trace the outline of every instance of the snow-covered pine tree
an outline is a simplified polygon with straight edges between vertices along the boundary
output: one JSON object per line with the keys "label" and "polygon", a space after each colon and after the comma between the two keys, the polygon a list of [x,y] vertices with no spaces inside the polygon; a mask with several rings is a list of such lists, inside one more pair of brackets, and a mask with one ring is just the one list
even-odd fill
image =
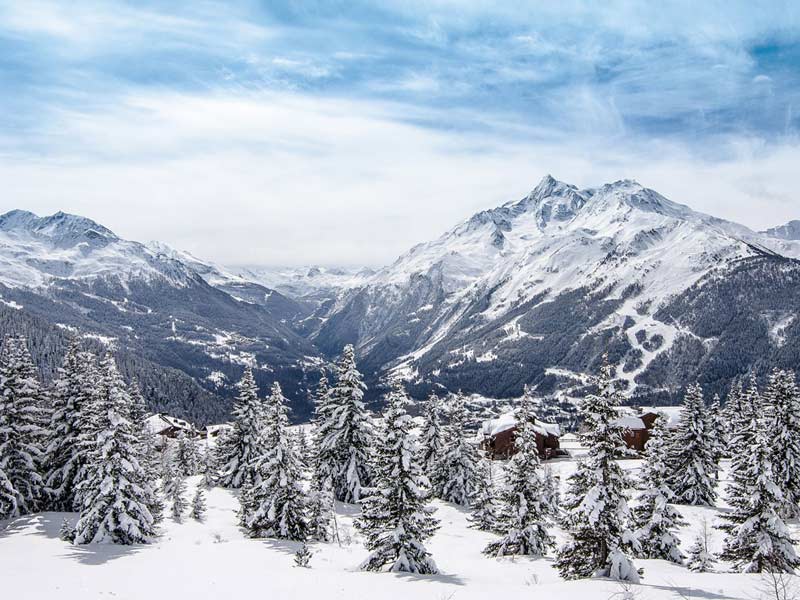
{"label": "snow-covered pine tree", "polygon": [[191,504],[190,516],[195,520],[200,522],[204,521],[207,509],[205,499],[205,494],[202,486],[198,486],[197,488]]}
{"label": "snow-covered pine tree", "polygon": [[697,572],[712,572],[715,561],[714,555],[709,551],[709,534],[707,522],[703,520],[701,529],[688,551],[687,567],[692,571]]}
{"label": "snow-covered pine tree", "polygon": [[480,456],[476,445],[470,438],[465,428],[467,416],[466,402],[464,396],[460,392],[450,397],[450,421],[446,429],[445,442],[438,468],[437,481],[441,482],[441,500],[464,506],[470,506],[470,500],[479,484],[479,476],[478,467]]}
{"label": "snow-covered pine tree", "polygon": [[[762,416],[762,403],[755,378],[751,377],[748,387],[744,392],[740,385],[732,391],[738,410],[731,424],[731,431],[728,438],[731,457],[729,483],[725,491],[728,502],[735,509],[739,508],[744,509],[750,496],[753,482],[751,475],[752,450],[757,442],[759,423]],[[728,522],[719,525],[719,529],[729,533],[734,524]]]}
{"label": "snow-covered pine tree", "polygon": [[714,479],[718,482],[720,471],[720,463],[723,457],[726,455],[727,445],[725,440],[726,434],[719,394],[715,394],[711,403],[707,411],[709,435],[712,447],[712,453],[714,461]]}
{"label": "snow-covered pine tree", "polygon": [[303,469],[307,469],[311,466],[313,462],[308,439],[304,430],[301,426],[297,430],[294,438],[295,452]]}
{"label": "snow-covered pine tree", "polygon": [[443,482],[439,480],[440,473],[439,466],[445,445],[444,438],[444,431],[441,420],[441,401],[435,394],[431,394],[423,406],[423,424],[419,440],[423,469],[431,484],[431,492],[434,497],[441,497]]}
{"label": "snow-covered pine tree", "polygon": [[703,398],[702,388],[696,382],[687,388],[678,426],[673,435],[669,459],[669,471],[672,475],[666,485],[675,493],[675,503],[704,506],[713,506],[716,498],[715,483],[715,473],[718,467],[716,462],[714,445],[709,428],[709,421]]}
{"label": "snow-covered pine tree", "polygon": [[48,430],[48,437],[46,449],[46,483],[49,500],[49,506],[52,510],[68,512],[75,508],[75,493],[76,477],[85,461],[85,453],[79,439],[82,418],[87,402],[91,401],[92,395],[90,387],[94,382],[88,379],[87,353],[81,352],[78,339],[71,340],[51,391],[51,420]]}
{"label": "snow-covered pine tree", "polygon": [[216,485],[216,478],[217,472],[215,460],[216,458],[216,454],[210,446],[206,445],[205,449],[202,454],[201,463],[202,467],[201,468],[203,478],[202,481],[202,485],[209,489]]}
{"label": "snow-covered pine tree", "polygon": [[393,572],[406,572],[422,574],[435,574],[439,570],[423,543],[438,529],[438,523],[427,504],[429,483],[423,472],[414,438],[411,433],[413,421],[406,411],[409,400],[400,382],[395,381],[388,396],[382,429],[375,453],[375,479],[374,492],[364,500],[362,514],[355,525],[365,535],[365,544],[370,553],[361,565],[362,570],[378,571],[387,568]]}
{"label": "snow-covered pine tree", "polygon": [[727,424],[724,440],[726,445],[726,456],[735,457],[738,453],[738,449],[734,448],[733,433],[737,425],[743,414],[743,400],[744,392],[741,380],[737,380],[731,387],[728,393],[723,411],[724,415],[723,421]]}
{"label": "snow-covered pine tree", "polygon": [[156,495],[139,460],[137,453],[138,445],[129,420],[130,399],[112,357],[109,353],[100,364],[100,377],[96,400],[96,441],[85,467],[86,478],[78,483],[79,496],[81,500],[80,515],[76,528],[75,544],[103,543],[126,544],[149,543],[155,535],[153,508],[158,506]]}
{"label": "snow-covered pine tree", "polygon": [[323,439],[323,424],[329,420],[332,408],[330,401],[330,390],[327,375],[323,369],[314,397],[314,413],[310,438],[310,453],[309,466],[311,471],[312,487],[321,489],[326,479],[331,486],[336,463],[335,456],[335,447],[328,447],[324,452],[322,449]]}
{"label": "snow-covered pine tree", "polygon": [[146,420],[149,414],[144,397],[137,383],[133,380],[128,387],[128,391],[130,398],[130,419],[134,434],[139,441],[140,449],[139,453],[141,463],[151,480],[156,480],[160,473],[160,463],[156,447],[157,443],[156,436],[146,425]]}
{"label": "snow-covered pine tree", "polygon": [[188,504],[186,499],[187,487],[186,479],[174,456],[166,463],[162,480],[165,499],[170,503],[170,509],[169,513],[176,522],[180,523],[187,508]]}
{"label": "snow-covered pine tree", "polygon": [[45,483],[42,477],[44,454],[47,433],[42,426],[46,418],[44,395],[36,375],[35,369],[27,349],[25,339],[20,337],[9,337],[5,341],[0,362],[0,520],[33,512],[46,502]]}
{"label": "snow-covered pine tree", "polygon": [[524,555],[539,557],[544,556],[549,548],[553,548],[555,544],[547,529],[547,516],[550,509],[544,493],[543,479],[541,475],[539,451],[536,441],[536,416],[534,410],[534,401],[527,388],[516,414],[517,423],[514,441],[516,452],[507,464],[505,485],[500,494],[501,506],[498,517],[498,529],[501,534],[501,538],[489,544],[483,552],[491,556]]}
{"label": "snow-covered pine tree", "polygon": [[65,542],[73,543],[75,538],[75,529],[67,518],[63,518],[61,526],[59,532],[59,539]]}
{"label": "snow-covered pine tree", "polygon": [[664,559],[681,565],[684,558],[679,547],[680,541],[676,534],[676,528],[686,525],[680,513],[669,504],[675,496],[667,484],[667,466],[669,443],[669,433],[666,427],[667,415],[661,414],[657,418],[645,448],[647,455],[642,470],[640,485],[641,493],[638,499],[638,505],[632,510],[636,529],[635,534],[640,546],[637,557],[649,559]]}
{"label": "snow-covered pine tree", "polygon": [[559,550],[555,566],[566,580],[600,576],[628,582],[638,582],[639,574],[625,551],[630,547],[635,550],[636,542],[632,532],[628,530],[626,524],[629,519],[629,511],[625,489],[629,487],[627,478],[619,465],[614,459],[625,447],[616,409],[618,398],[613,379],[613,368],[605,357],[598,383],[599,393],[587,396],[580,407],[585,429],[580,435],[582,443],[588,450],[588,457],[579,463],[577,472],[570,478],[566,503],[568,512],[563,521],[571,539]]}
{"label": "snow-covered pine tree", "polygon": [[333,536],[333,492],[328,479],[320,485],[316,478],[312,478],[307,501],[308,523],[308,537],[313,540],[324,542],[328,542],[332,540]]}
{"label": "snow-covered pine tree", "polygon": [[217,455],[217,464],[220,469],[218,485],[227,488],[240,488],[249,474],[255,483],[255,463],[263,453],[263,444],[264,408],[258,397],[258,391],[251,367],[247,366],[238,385],[239,391],[232,410],[233,427],[220,437],[216,447]]}
{"label": "snow-covered pine tree", "polygon": [[149,414],[147,409],[145,400],[137,383],[133,380],[128,387],[128,392],[130,399],[130,419],[132,426],[138,433],[144,428],[145,421]]}
{"label": "snow-covered pine tree", "polygon": [[317,476],[323,480],[329,478],[332,483],[336,499],[343,502],[356,503],[362,499],[364,489],[371,485],[370,451],[374,444],[372,426],[363,401],[365,387],[356,365],[353,345],[346,345],[337,368],[337,383],[328,393],[324,408],[320,412],[317,432],[319,472]]}
{"label": "snow-covered pine tree", "polygon": [[468,519],[470,526],[481,531],[498,532],[500,525],[498,521],[499,509],[497,491],[493,482],[491,463],[485,458],[481,458],[478,467],[478,476],[476,480],[476,487],[470,499],[471,513]]}
{"label": "snow-covered pine tree", "polygon": [[295,554],[294,559],[295,566],[304,568],[308,568],[310,560],[313,555],[313,553],[305,541],[301,546]]}
{"label": "snow-covered pine tree", "polygon": [[249,471],[239,490],[239,509],[237,514],[239,525],[244,528],[247,528],[249,519],[255,510],[254,489],[253,475]]}
{"label": "snow-covered pine tree", "polygon": [[198,470],[199,455],[195,441],[188,436],[185,431],[180,431],[177,437],[175,446],[173,450],[173,458],[174,468],[181,473],[184,477],[196,474]]}
{"label": "snow-covered pine tree", "polygon": [[792,573],[800,564],[794,548],[795,543],[778,511],[783,504],[782,492],[775,482],[769,437],[773,434],[766,432],[766,419],[761,419],[757,428],[756,442],[751,451],[751,457],[748,463],[749,494],[744,502],[739,502],[732,512],[722,517],[731,523],[720,558],[733,563],[736,568],[748,573]]}
{"label": "snow-covered pine tree", "polygon": [[786,371],[775,369],[770,376],[768,386],[764,393],[764,404],[767,410],[768,419],[766,424],[768,428],[772,454],[773,472],[773,479],[782,492],[783,504],[780,511],[783,516],[789,518],[800,516],[800,393],[796,384],[794,374]]}
{"label": "snow-covered pine tree", "polygon": [[548,518],[556,522],[560,521],[559,520],[561,509],[561,497],[560,486],[561,484],[559,476],[555,475],[553,471],[549,466],[545,466],[544,470],[543,485],[543,493],[546,505]]}
{"label": "snow-covered pine tree", "polygon": [[264,454],[256,466],[257,477],[252,493],[253,509],[248,516],[246,524],[250,537],[271,537],[293,540],[304,540],[307,534],[306,501],[302,485],[302,468],[290,436],[287,400],[283,395],[279,384],[275,382],[272,387],[267,406],[270,418],[265,435],[269,442]]}

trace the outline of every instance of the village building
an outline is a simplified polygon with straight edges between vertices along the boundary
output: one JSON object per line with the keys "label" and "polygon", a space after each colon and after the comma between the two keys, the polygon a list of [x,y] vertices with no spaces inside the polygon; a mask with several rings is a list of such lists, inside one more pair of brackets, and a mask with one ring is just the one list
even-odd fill
{"label": "village building", "polygon": [[[484,422],[479,433],[481,447],[491,459],[507,459],[516,452],[514,441],[518,424],[514,412],[508,412],[499,417]],[[564,454],[559,445],[560,429],[557,424],[546,423],[536,420],[534,428],[535,430],[537,447],[541,458],[545,460]]]}
{"label": "village building", "polygon": [[655,409],[649,409],[645,411],[637,411],[625,408],[621,409],[622,414],[615,423],[623,428],[623,439],[628,449],[637,453],[643,453],[650,437],[650,433],[657,419],[662,415],[667,418],[667,427],[674,427],[677,421],[678,414],[673,407],[666,407],[671,410]]}
{"label": "village building", "polygon": [[150,433],[174,440],[182,432],[191,439],[200,439],[205,437],[205,433],[199,430],[187,421],[164,414],[156,413],[145,419],[145,426]]}

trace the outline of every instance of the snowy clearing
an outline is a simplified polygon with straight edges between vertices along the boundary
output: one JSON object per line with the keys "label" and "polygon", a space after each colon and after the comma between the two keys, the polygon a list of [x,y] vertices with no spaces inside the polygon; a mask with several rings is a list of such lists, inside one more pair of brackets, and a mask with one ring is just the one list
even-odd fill
{"label": "snowy clearing", "polygon": [[[488,559],[480,551],[494,536],[467,527],[467,510],[441,502],[434,503],[442,526],[428,545],[442,573],[436,576],[360,572],[356,566],[367,555],[351,523],[357,507],[338,504],[338,525],[343,544],[314,544],[310,570],[293,566],[293,555],[299,546],[296,542],[248,539],[236,523],[238,502],[233,492],[216,488],[208,492],[208,512],[204,524],[187,519],[179,524],[166,517],[159,540],[151,546],[72,546],[59,539],[58,532],[64,517],[76,519],[72,513],[41,513],[0,523],[0,555],[3,567],[0,576],[0,587],[7,592],[3,597],[29,600],[95,598],[110,596],[121,599],[154,600],[180,598],[259,597],[289,599],[424,599],[428,600],[544,597],[555,600],[583,600],[620,598],[621,586],[615,582],[602,580],[562,581],[549,558],[534,560],[526,558]],[[687,598],[746,600],[760,598],[761,576],[720,573],[698,574],[662,560],[637,560],[636,565],[645,569],[642,584],[631,587],[638,600]],[[689,525],[680,532],[683,545],[688,546],[704,518],[712,523],[719,510],[693,507],[680,507]],[[547,463],[564,480],[576,464],[569,460]],[[640,461],[622,461],[626,470],[638,469]],[[721,545],[722,533],[713,532],[714,551]],[[187,496],[191,496],[201,478],[193,476]],[[559,544],[564,537],[557,531]]]}

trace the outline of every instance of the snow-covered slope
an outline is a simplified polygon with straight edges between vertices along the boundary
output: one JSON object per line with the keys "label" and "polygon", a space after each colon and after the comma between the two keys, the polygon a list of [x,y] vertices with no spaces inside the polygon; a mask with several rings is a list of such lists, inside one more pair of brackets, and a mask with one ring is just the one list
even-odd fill
{"label": "snow-covered slope", "polygon": [[[413,380],[462,386],[478,392],[515,393],[526,377],[542,381],[548,367],[591,368],[600,357],[601,338],[609,343],[633,389],[649,365],[686,334],[679,322],[656,319],[659,309],[697,283],[740,262],[774,255],[800,256],[800,243],[767,236],[675,203],[631,180],[620,181],[597,188],[579,189],[546,176],[527,197],[475,215],[436,240],[417,246],[338,301],[316,338],[322,348],[331,350],[343,341],[356,341],[370,368],[378,371],[393,367]],[[494,377],[505,376],[507,388],[487,390]],[[463,372],[473,370],[481,362],[483,384]],[[496,376],[489,363],[500,361]]]}
{"label": "snow-covered slope", "polygon": [[[608,579],[562,580],[553,566],[552,555],[537,559],[525,556],[490,559],[481,551],[498,536],[469,527],[468,511],[449,503],[432,502],[441,526],[426,544],[441,572],[434,576],[359,571],[358,566],[367,554],[361,533],[352,525],[358,507],[336,503],[335,510],[340,543],[311,543],[310,569],[294,567],[293,557],[300,543],[273,539],[248,539],[236,522],[239,505],[235,493],[217,487],[207,491],[207,516],[202,523],[187,517],[180,524],[167,517],[161,525],[161,536],[150,546],[71,545],[60,540],[58,533],[64,519],[73,524],[78,516],[73,513],[42,513],[0,522],[0,551],[4,568],[0,570],[0,587],[8,598],[31,600],[111,598],[126,600],[160,600],[264,597],[291,600],[323,599],[328,600],[467,600],[543,598],[550,600],[606,600],[610,599],[673,600],[680,598],[719,600],[744,600],[764,597],[767,580],[757,574],[736,574],[723,562],[711,573],[697,573],[663,560],[637,560],[635,565],[645,571],[640,585],[622,586]],[[677,533],[685,553],[699,533],[703,523],[708,523],[710,549],[716,553],[722,549],[723,533],[714,527],[726,509],[678,506],[686,524]],[[563,486],[576,467],[573,459],[548,463]],[[621,467],[631,473],[640,467],[641,460],[622,460]],[[186,497],[191,498],[201,479],[191,476]],[[551,529],[559,546],[566,538],[557,527]],[[795,539],[799,533],[796,523],[788,525]],[[720,480],[720,491],[728,481],[725,471]],[[494,482],[503,480],[496,468]]]}

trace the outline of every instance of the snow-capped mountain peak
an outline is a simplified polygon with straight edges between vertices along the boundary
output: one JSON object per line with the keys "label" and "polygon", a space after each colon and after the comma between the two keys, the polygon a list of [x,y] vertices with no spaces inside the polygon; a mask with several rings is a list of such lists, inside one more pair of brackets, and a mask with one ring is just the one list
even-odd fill
{"label": "snow-capped mountain peak", "polygon": [[31,212],[22,210],[13,210],[0,216],[0,231],[15,235],[27,235],[46,239],[55,246],[59,248],[68,248],[81,243],[86,243],[96,246],[101,246],[119,239],[113,232],[103,226],[88,218],[59,211],[53,215],[41,217]]}
{"label": "snow-capped mountain peak", "polygon": [[737,265],[768,256],[800,257],[800,244],[756,233],[744,226],[698,212],[628,178],[585,190],[547,176],[525,197],[476,214],[433,241],[417,245],[340,301],[317,335],[321,346],[335,348],[345,340],[352,341],[356,323],[360,352],[379,366],[411,377],[454,378],[462,364],[467,371],[471,360],[486,363],[506,357],[499,369],[517,369],[523,357],[536,357],[531,368],[583,365],[595,350],[593,341],[616,331],[626,352],[624,377],[634,389],[657,356],[662,361],[677,339],[689,343],[681,328],[659,312],[694,286],[718,276],[722,279]]}
{"label": "snow-capped mountain peak", "polygon": [[767,236],[779,239],[800,241],[800,220],[792,220],[785,224],[768,229],[762,233]]}

